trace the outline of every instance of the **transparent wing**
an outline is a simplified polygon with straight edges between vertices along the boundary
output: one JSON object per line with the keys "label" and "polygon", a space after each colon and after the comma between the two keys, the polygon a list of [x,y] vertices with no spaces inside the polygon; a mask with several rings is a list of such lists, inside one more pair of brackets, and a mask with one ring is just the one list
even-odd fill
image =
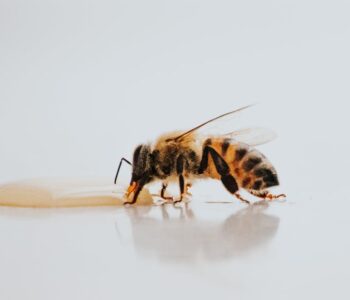
{"label": "transparent wing", "polygon": [[269,142],[273,140],[277,137],[277,134],[273,131],[269,129],[260,127],[253,127],[251,128],[245,128],[226,133],[226,134],[221,135],[221,136],[233,139],[235,141],[247,144],[251,146],[255,146],[264,144]]}
{"label": "transparent wing", "polygon": [[[223,137],[231,138],[235,141],[245,143],[252,146],[264,144],[275,139],[277,135],[271,130],[266,128],[265,126],[270,127],[271,125],[268,121],[272,119],[267,117],[269,113],[260,109],[258,110],[252,109],[253,105],[248,105],[218,116],[178,135],[170,138],[167,140],[182,141],[186,139],[193,139],[194,135],[203,138],[210,136]],[[265,127],[257,127],[251,126],[253,122],[258,122]]]}
{"label": "transparent wing", "polygon": [[206,135],[210,134],[210,130],[217,129],[215,130],[219,133],[218,135],[222,134],[222,132],[226,132],[219,129],[219,125],[223,125],[221,124],[226,123],[231,120],[232,120],[233,116],[237,116],[240,112],[245,110],[248,108],[254,106],[252,105],[248,105],[243,107],[242,107],[226,113],[218,116],[205,122],[198,125],[191,129],[184,132],[177,136],[169,138],[167,141],[180,141],[187,138],[191,137],[194,134]]}

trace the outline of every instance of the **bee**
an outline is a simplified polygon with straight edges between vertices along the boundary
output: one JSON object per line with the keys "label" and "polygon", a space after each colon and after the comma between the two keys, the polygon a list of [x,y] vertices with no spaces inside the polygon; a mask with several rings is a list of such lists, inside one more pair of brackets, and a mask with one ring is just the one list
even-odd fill
{"label": "bee", "polygon": [[[175,203],[181,202],[188,193],[188,189],[194,180],[209,178],[220,180],[228,192],[243,202],[251,203],[240,195],[239,191],[240,187],[257,197],[270,200],[286,196],[284,194],[274,195],[269,192],[268,188],[279,185],[279,181],[276,170],[266,157],[254,147],[267,142],[273,138],[260,128],[249,128],[216,135],[200,135],[198,131],[208,124],[246,109],[252,105],[248,105],[218,116],[184,132],[177,131],[162,135],[152,144],[141,144],[134,150],[132,163],[125,158],[121,158],[114,182],[115,184],[123,161],[132,165],[132,177],[126,193],[127,199],[133,192],[132,199],[124,204],[133,204],[137,201],[139,194],[144,186],[156,180],[162,181],[160,196],[164,199],[171,200]],[[168,184],[173,181],[178,181],[180,192],[179,198],[175,200],[171,197],[166,197],[165,192]],[[258,133],[257,138],[248,140],[252,133]]]}

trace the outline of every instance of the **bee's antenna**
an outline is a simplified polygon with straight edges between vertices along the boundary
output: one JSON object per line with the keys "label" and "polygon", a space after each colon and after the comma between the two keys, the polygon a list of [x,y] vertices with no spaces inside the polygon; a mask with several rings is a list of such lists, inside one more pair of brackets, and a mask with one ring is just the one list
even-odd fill
{"label": "bee's antenna", "polygon": [[132,163],[123,157],[124,158],[121,158],[116,174],[114,182],[115,185],[117,180],[119,173],[120,169],[123,162],[124,161],[130,165],[132,166]]}

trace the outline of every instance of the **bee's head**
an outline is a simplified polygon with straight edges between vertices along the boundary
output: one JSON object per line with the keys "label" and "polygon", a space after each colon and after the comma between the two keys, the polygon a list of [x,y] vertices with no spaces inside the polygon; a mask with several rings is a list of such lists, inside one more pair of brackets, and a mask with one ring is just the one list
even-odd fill
{"label": "bee's head", "polygon": [[133,159],[133,163],[132,176],[127,194],[129,194],[134,191],[137,187],[142,186],[146,184],[152,180],[152,166],[151,147],[145,144],[141,144],[134,150]]}

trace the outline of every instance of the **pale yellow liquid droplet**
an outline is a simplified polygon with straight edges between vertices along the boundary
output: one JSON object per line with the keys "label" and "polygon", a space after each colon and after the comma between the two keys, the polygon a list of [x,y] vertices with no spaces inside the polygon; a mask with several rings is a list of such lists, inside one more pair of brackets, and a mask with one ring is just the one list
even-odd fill
{"label": "pale yellow liquid droplet", "polygon": [[[124,194],[126,187],[121,185],[116,185],[110,184],[107,180],[81,179],[33,179],[0,185],[0,205],[24,207],[71,207],[94,206],[121,206],[126,201]],[[152,205],[153,201],[148,189],[144,188],[138,197],[137,205]]]}

